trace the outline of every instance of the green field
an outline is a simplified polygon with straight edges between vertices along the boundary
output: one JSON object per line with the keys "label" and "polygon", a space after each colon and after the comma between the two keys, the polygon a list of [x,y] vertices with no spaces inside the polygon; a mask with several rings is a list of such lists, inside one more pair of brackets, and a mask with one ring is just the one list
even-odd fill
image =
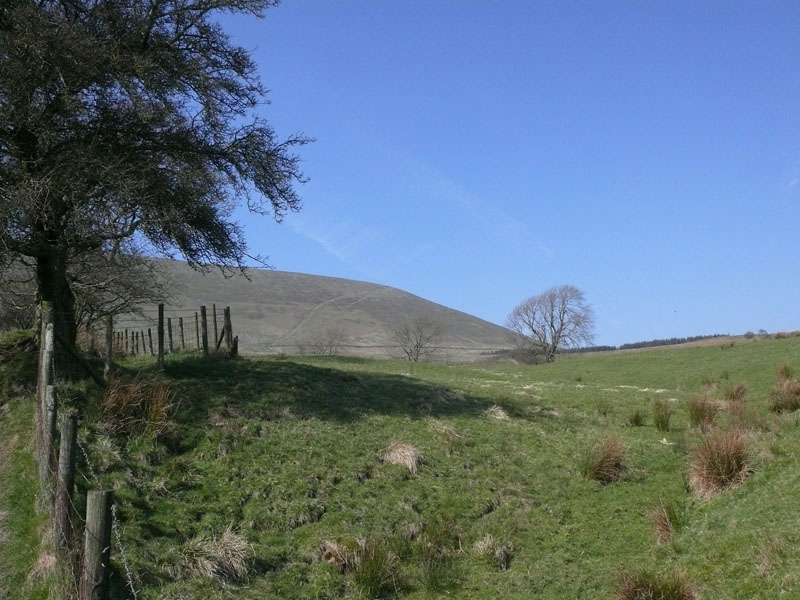
{"label": "green field", "polygon": [[[80,430],[98,480],[84,464],[78,486],[111,486],[119,506],[121,537],[140,598],[445,598],[613,598],[620,571],[643,568],[660,574],[682,570],[705,599],[800,598],[800,556],[794,550],[800,540],[800,420],[795,413],[772,414],[765,403],[779,366],[785,362],[800,371],[800,338],[567,357],[542,366],[485,365],[451,366],[341,358],[232,360],[173,357],[162,376],[176,393],[173,424],[159,434],[113,435],[106,432],[92,399],[81,408],[87,416]],[[704,434],[689,425],[685,401],[704,391],[720,403],[716,427],[730,427],[724,396],[737,382],[744,382],[752,427],[747,432],[752,472],[742,485],[703,502],[687,490],[688,464]],[[580,465],[587,449],[608,435],[620,437],[627,449],[625,477],[607,485],[583,478]],[[31,400],[16,400],[4,411],[2,431],[14,431],[14,444],[5,435],[6,451],[23,453]],[[216,549],[232,538],[246,540],[243,578],[218,563],[218,576],[202,575]],[[663,501],[679,507],[683,523],[670,540],[657,541],[649,515]],[[0,558],[30,555],[32,516],[10,533]],[[409,444],[424,456],[416,472],[381,460],[393,443]],[[3,467],[1,506],[10,502],[9,484],[29,464]],[[28,598],[24,575],[7,574],[7,598]],[[654,427],[653,404],[661,399],[672,411],[668,431]],[[127,598],[119,552],[115,552],[115,598]],[[151,365],[129,362],[127,370],[141,368],[154,376]],[[642,426],[629,425],[636,410],[645,419]],[[13,563],[21,570],[32,558]]]}

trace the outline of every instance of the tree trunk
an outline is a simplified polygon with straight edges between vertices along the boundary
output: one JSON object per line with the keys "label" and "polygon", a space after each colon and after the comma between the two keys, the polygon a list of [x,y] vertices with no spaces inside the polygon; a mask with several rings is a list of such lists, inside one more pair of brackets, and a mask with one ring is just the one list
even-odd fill
{"label": "tree trunk", "polygon": [[[52,302],[54,332],[57,340],[62,340],[74,347],[77,333],[75,310],[75,299],[67,277],[67,260],[66,253],[55,248],[48,254],[37,258],[36,272],[38,291],[41,300]],[[62,373],[66,375],[72,375],[75,371],[72,357],[57,344],[55,356],[57,371],[59,363],[63,367]]]}

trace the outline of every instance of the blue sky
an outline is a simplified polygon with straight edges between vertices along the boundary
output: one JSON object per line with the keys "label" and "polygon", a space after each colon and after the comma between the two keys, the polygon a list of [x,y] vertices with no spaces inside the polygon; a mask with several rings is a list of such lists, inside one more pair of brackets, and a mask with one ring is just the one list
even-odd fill
{"label": "blue sky", "polygon": [[277,269],[364,280],[390,285],[500,324],[520,300],[564,282],[581,288],[597,313],[596,344],[614,344],[672,336],[800,329],[800,34],[800,2],[712,2],[400,0],[286,0],[263,19],[227,18],[222,22],[237,43],[252,51],[272,101],[260,111],[283,137],[299,130],[318,140],[300,151],[309,182],[300,189],[305,207],[279,224],[239,212],[253,252],[265,254]]}

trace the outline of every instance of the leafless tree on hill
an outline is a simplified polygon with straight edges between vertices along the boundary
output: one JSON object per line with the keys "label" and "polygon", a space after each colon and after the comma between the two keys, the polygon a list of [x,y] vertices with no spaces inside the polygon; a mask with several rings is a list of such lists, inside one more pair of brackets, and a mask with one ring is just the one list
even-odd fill
{"label": "leafless tree on hill", "polygon": [[547,362],[553,362],[559,349],[572,348],[590,344],[593,339],[594,313],[590,305],[586,302],[582,291],[571,285],[561,285],[549,289],[538,295],[528,298],[514,308],[508,318],[507,326],[521,336],[524,345],[531,349],[540,351]]}
{"label": "leafless tree on hill", "polygon": [[418,362],[435,351],[435,346],[442,337],[444,332],[443,327],[432,318],[425,316],[418,316],[400,325],[393,330],[393,339],[401,349],[406,359],[412,362]]}
{"label": "leafless tree on hill", "polygon": [[323,329],[319,329],[312,332],[309,343],[300,345],[301,353],[308,353],[316,355],[323,355],[332,356],[339,353],[343,345],[347,342],[349,337],[345,328],[340,326],[330,326]]}

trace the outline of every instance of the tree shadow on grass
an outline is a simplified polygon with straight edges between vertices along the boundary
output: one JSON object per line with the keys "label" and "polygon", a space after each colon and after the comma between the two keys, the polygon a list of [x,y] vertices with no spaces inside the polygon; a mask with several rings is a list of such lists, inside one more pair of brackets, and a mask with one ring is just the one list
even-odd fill
{"label": "tree shadow on grass", "polygon": [[[497,401],[473,395],[464,397],[423,380],[401,375],[345,371],[334,368],[304,364],[283,360],[232,360],[218,357],[200,358],[193,357],[166,364],[165,371],[181,393],[177,420],[187,425],[208,419],[212,414],[221,413],[226,417],[270,420],[280,418],[281,411],[289,411],[298,418],[314,418],[344,422],[358,420],[372,414],[407,416],[413,418],[465,416],[479,417]],[[510,416],[531,420],[532,416],[511,403],[502,406]]]}

